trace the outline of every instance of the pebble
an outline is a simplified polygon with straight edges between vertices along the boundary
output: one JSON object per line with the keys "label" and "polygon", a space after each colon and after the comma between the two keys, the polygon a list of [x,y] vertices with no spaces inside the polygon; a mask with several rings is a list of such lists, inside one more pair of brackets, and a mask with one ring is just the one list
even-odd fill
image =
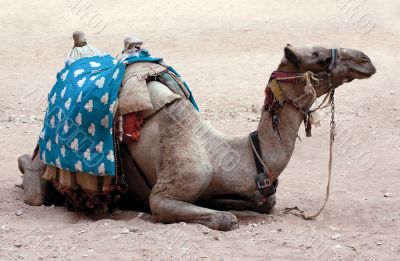
{"label": "pebble", "polygon": [[333,240],[337,240],[341,239],[341,234],[335,234],[330,238]]}
{"label": "pebble", "polygon": [[78,234],[82,234],[87,232],[87,230],[85,229],[82,230],[78,232]]}
{"label": "pebble", "polygon": [[142,212],[141,212],[136,216],[139,218],[143,217],[144,213]]}
{"label": "pebble", "polygon": [[129,229],[129,231],[135,233],[139,231],[140,230],[136,227],[133,227]]}
{"label": "pebble", "polygon": [[21,209],[19,209],[15,211],[15,215],[17,216],[21,216],[23,214],[23,210]]}
{"label": "pebble", "polygon": [[222,239],[222,238],[218,236],[214,236],[214,240],[219,241],[223,240]]}
{"label": "pebble", "polygon": [[380,246],[384,243],[381,242],[375,242],[376,245]]}
{"label": "pebble", "polygon": [[121,234],[129,234],[130,232],[130,230],[129,229],[124,227],[123,229],[122,227]]}
{"label": "pebble", "polygon": [[389,192],[385,192],[387,193],[384,193],[384,197],[390,197],[393,195]]}

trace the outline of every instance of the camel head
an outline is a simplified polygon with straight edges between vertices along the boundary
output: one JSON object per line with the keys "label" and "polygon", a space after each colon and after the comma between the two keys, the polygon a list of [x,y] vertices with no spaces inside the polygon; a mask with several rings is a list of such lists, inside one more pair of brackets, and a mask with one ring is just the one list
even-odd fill
{"label": "camel head", "polygon": [[[278,68],[278,71],[284,71],[302,73],[310,71],[316,74],[320,73],[327,72],[332,62],[332,54],[331,49],[322,47],[310,46],[295,47],[288,44],[284,49],[284,56]],[[376,70],[369,57],[361,51],[345,48],[338,48],[335,62],[333,65],[330,76],[333,82],[336,87],[346,82],[349,82],[355,79],[365,79],[375,74]],[[328,92],[328,81],[322,81],[322,85],[314,86],[318,97]]]}

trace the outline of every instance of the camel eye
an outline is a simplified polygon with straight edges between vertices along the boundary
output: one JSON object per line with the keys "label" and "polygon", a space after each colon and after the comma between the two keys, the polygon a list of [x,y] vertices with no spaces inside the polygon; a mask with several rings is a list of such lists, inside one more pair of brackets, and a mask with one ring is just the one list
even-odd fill
{"label": "camel eye", "polygon": [[328,58],[323,60],[318,60],[318,61],[317,63],[322,66],[328,66],[331,62],[332,58],[331,60],[331,57]]}
{"label": "camel eye", "polygon": [[312,55],[313,57],[317,58],[319,56],[318,52],[313,52]]}

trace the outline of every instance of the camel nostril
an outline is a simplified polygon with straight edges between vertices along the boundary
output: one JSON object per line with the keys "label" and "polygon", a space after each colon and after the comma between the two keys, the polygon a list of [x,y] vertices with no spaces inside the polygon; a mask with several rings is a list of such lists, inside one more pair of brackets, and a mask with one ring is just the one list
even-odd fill
{"label": "camel nostril", "polygon": [[362,54],[362,56],[360,58],[361,61],[366,62],[371,62],[370,58],[366,55],[364,54]]}

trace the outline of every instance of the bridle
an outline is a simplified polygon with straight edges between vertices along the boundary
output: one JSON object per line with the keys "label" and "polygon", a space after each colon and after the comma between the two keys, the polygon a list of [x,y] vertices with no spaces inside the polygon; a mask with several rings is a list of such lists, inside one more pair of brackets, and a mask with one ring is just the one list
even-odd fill
{"label": "bridle", "polygon": [[[311,129],[313,118],[313,113],[330,105],[334,99],[334,90],[337,86],[334,82],[331,76],[332,72],[336,65],[339,51],[336,48],[331,50],[331,62],[325,71],[314,73],[309,71],[304,73],[298,73],[274,71],[271,75],[265,90],[265,99],[264,108],[269,111],[271,116],[273,129],[279,134],[279,110],[286,104],[287,104],[302,114],[303,114],[305,127],[307,137],[311,137]],[[300,80],[306,82],[305,90],[307,87],[308,91],[295,99],[291,99],[286,96],[279,84],[280,82],[297,84]],[[324,79],[328,80],[328,91],[320,105],[311,110],[311,107],[316,99],[316,93],[314,87],[314,85],[318,86],[320,81]],[[310,97],[312,94],[312,102],[304,109],[296,102],[301,99]]]}
{"label": "bridle", "polygon": [[[328,200],[331,175],[332,161],[332,151],[335,133],[335,123],[334,116],[335,108],[334,97],[336,85],[332,78],[332,72],[337,63],[339,52],[337,48],[331,49],[331,62],[325,71],[314,73],[312,72],[298,73],[274,71],[271,75],[265,90],[265,100],[264,107],[270,114],[273,128],[280,137],[279,128],[279,110],[286,104],[303,114],[306,134],[307,138],[311,136],[311,129],[314,119],[314,115],[315,111],[331,106],[330,137],[330,145],[329,174],[325,201],[323,205],[317,213],[307,217],[304,212],[297,207],[290,208],[286,208],[284,212],[289,213],[293,210],[297,211],[301,214],[293,213],[301,216],[305,219],[314,219],[322,212]],[[252,147],[257,170],[256,181],[257,186],[260,192],[265,197],[256,204],[262,205],[268,197],[276,193],[276,189],[278,184],[278,180],[268,168],[262,159],[261,154],[261,150],[257,131],[250,133],[250,143]],[[280,87],[279,82],[293,83],[296,84],[301,80],[306,81],[305,90],[308,88],[308,92],[303,96],[299,97],[294,100],[287,97]],[[316,93],[314,88],[313,81],[318,85],[321,79],[327,79],[329,89],[322,102],[312,110],[311,107],[314,103],[316,99]],[[303,97],[307,97],[312,94],[312,102],[304,109],[295,102]]]}

